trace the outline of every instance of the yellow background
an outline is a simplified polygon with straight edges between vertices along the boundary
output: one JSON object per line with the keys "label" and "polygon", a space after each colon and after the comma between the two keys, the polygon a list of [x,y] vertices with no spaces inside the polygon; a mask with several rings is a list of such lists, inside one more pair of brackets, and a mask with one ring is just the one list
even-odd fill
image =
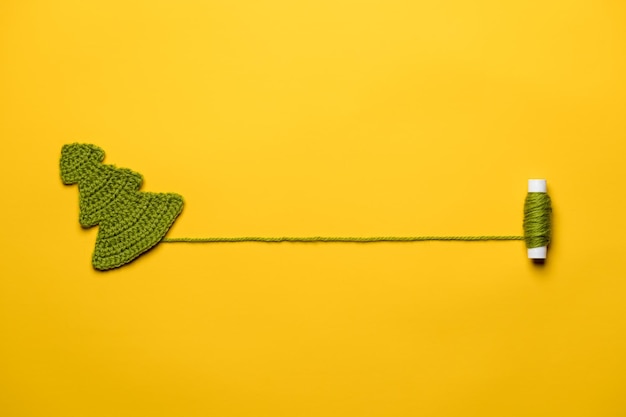
{"label": "yellow background", "polygon": [[[298,417],[319,416],[626,416],[626,269],[625,265],[626,7],[623,1],[404,1],[310,0],[288,1],[5,1],[0,2],[0,113],[2,213],[0,272],[0,415],[9,417],[200,416]],[[78,223],[78,188],[62,186],[57,168],[62,144],[77,141],[97,144],[107,152],[106,162],[143,173],[145,191],[179,192],[187,205],[168,236],[520,234],[527,178],[546,177],[554,204],[554,242],[544,267],[527,261],[523,242],[455,243],[161,245],[129,266],[107,273],[94,272],[89,261],[98,228],[82,230]]]}

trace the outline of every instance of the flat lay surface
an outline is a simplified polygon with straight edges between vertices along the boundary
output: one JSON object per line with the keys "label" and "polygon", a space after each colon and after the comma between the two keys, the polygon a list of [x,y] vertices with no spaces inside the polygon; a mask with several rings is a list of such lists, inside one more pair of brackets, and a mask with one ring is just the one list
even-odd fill
{"label": "flat lay surface", "polygon": [[[623,416],[626,412],[626,263],[624,259],[626,152],[626,5],[619,1],[325,1],[7,1],[0,2],[0,179],[3,192],[0,273],[0,415],[12,417],[197,416],[241,417],[394,416]],[[546,178],[553,208],[553,239],[545,265],[529,262],[523,241],[480,242],[254,243],[160,244],[125,267],[100,273],[90,264],[99,227],[80,227],[78,187],[61,182],[59,162],[64,143],[93,143],[105,150],[104,163],[142,173],[141,192],[181,194],[185,205],[166,237],[520,235],[528,178]]]}

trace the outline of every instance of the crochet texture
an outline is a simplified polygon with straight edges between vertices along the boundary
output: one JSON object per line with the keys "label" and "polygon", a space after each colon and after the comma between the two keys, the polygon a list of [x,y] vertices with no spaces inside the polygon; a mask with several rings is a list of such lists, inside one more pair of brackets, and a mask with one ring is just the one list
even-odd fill
{"label": "crochet texture", "polygon": [[143,179],[141,175],[128,169],[102,164],[105,154],[103,150],[95,145],[74,143],[63,146],[60,163],[61,178],[64,184],[69,185],[78,183],[80,215],[79,221],[82,227],[87,228],[99,225],[99,229],[92,259],[93,267],[101,271],[119,267],[130,262],[160,242],[180,213],[183,206],[183,199],[180,195],[171,193],[155,193],[139,191]]}

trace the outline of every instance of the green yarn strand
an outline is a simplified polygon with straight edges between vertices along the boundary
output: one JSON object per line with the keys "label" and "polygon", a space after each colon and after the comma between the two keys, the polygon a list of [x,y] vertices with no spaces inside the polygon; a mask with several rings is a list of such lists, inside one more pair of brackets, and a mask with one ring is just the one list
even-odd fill
{"label": "green yarn strand", "polygon": [[323,236],[301,237],[217,237],[195,238],[163,238],[162,243],[225,243],[248,242],[264,242],[268,243],[289,242],[346,242],[363,243],[386,242],[403,242],[426,241],[499,241],[524,240],[524,236],[496,236],[384,236],[362,237],[333,237]]}
{"label": "green yarn strand", "polygon": [[534,248],[546,246],[551,242],[551,212],[552,214],[551,199],[547,193],[536,192],[532,192],[527,194],[524,207],[524,220],[523,225],[526,244],[527,248]]}

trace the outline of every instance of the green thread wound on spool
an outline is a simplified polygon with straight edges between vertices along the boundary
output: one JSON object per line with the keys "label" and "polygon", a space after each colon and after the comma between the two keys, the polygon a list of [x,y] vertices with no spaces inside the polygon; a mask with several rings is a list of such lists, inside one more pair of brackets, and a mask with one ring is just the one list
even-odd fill
{"label": "green thread wound on spool", "polygon": [[524,207],[524,220],[523,224],[524,232],[524,237],[527,248],[534,248],[546,246],[550,243],[551,237],[551,212],[552,214],[551,199],[547,193],[539,192],[531,192],[527,194]]}

